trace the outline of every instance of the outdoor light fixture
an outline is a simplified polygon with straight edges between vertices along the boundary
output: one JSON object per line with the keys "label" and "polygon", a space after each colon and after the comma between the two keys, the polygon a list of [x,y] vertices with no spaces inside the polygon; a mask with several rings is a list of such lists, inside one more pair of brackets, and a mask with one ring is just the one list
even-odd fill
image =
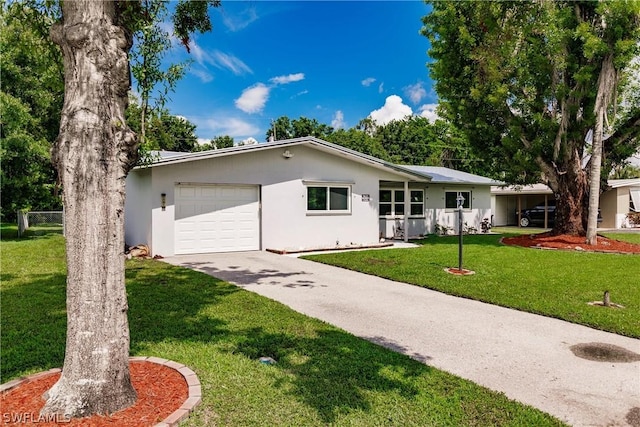
{"label": "outdoor light fixture", "polygon": [[285,159],[289,159],[293,157],[294,155],[295,154],[291,153],[288,149],[284,151],[282,155]]}
{"label": "outdoor light fixture", "polygon": [[166,209],[166,193],[161,193],[161,207],[162,211],[165,211]]}

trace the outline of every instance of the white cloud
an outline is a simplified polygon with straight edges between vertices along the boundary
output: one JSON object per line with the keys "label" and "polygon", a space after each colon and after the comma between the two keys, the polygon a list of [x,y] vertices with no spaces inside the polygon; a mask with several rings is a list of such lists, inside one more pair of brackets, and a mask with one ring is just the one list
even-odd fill
{"label": "white cloud", "polygon": [[245,28],[258,19],[258,16],[255,7],[249,7],[236,15],[232,15],[223,10],[223,23],[230,31],[234,32],[239,31]]}
{"label": "white cloud", "polygon": [[436,109],[438,105],[439,104],[424,104],[419,108],[420,114],[419,112],[419,116],[427,118],[429,122],[434,123],[439,117],[437,114]]}
{"label": "white cloud", "polygon": [[335,129],[338,129],[345,128],[344,114],[341,110],[337,110],[331,122],[331,126]]}
{"label": "white cloud", "polygon": [[291,99],[295,98],[299,96],[305,95],[306,94],[310,92],[308,90],[304,90],[302,91],[301,91],[291,97]]}
{"label": "white cloud", "polygon": [[392,95],[386,98],[384,106],[377,110],[372,111],[369,116],[379,125],[385,125],[394,120],[401,120],[413,114],[411,107],[404,104],[401,97],[396,95]]}
{"label": "white cloud", "polygon": [[226,69],[237,75],[252,74],[253,72],[250,67],[234,55],[226,53],[216,50],[209,52],[201,48],[194,39],[190,39],[189,46],[191,53],[198,64],[205,68],[208,64],[220,69]]}
{"label": "white cloud", "polygon": [[206,62],[211,62],[211,58],[209,54],[205,51],[196,43],[195,39],[191,38],[189,42],[189,49],[191,54],[194,58],[197,63],[204,66]]}
{"label": "white cloud", "polygon": [[376,81],[376,79],[374,78],[370,77],[361,81],[361,84],[366,87],[368,87]]}
{"label": "white cloud", "polygon": [[425,97],[426,97],[427,93],[422,84],[422,82],[419,82],[414,85],[410,85],[404,88],[406,95],[408,96],[412,103],[417,104]]}
{"label": "white cloud", "polygon": [[213,52],[214,62],[211,64],[219,68],[226,68],[233,72],[233,73],[237,75],[248,74],[246,73],[252,74],[253,72],[250,67],[246,65],[243,61],[236,57],[217,50]]}
{"label": "white cloud", "polygon": [[211,140],[209,139],[201,138],[197,138],[197,144],[201,146],[204,145],[209,144]]}
{"label": "white cloud", "polygon": [[384,91],[384,82],[383,82],[379,85],[378,90],[379,93],[383,93]]}
{"label": "white cloud", "polygon": [[271,88],[262,83],[258,83],[243,90],[241,96],[235,100],[235,106],[239,109],[250,114],[260,112],[262,111],[269,97]]}
{"label": "white cloud", "polygon": [[205,120],[199,128],[205,133],[209,135],[213,138],[215,136],[222,136],[227,135],[236,138],[240,138],[250,136],[258,133],[260,129],[256,126],[241,119],[227,116],[226,114],[222,113],[220,115],[223,119],[213,118]]}
{"label": "white cloud", "polygon": [[292,74],[274,77],[269,80],[276,85],[281,84],[286,84],[299,81],[304,80],[306,74],[302,73],[295,73],[297,74]]}
{"label": "white cloud", "polygon": [[200,79],[203,83],[207,83],[213,80],[213,76],[207,71],[202,69],[189,68],[189,73],[194,75]]}
{"label": "white cloud", "polygon": [[[305,77],[304,73],[296,73],[287,75],[277,76],[270,79],[271,85],[266,85],[260,82],[243,90],[241,96],[235,100],[236,107],[249,114],[261,112],[264,108],[269,97],[271,90],[279,85],[282,85],[303,80]],[[304,91],[297,94],[297,96],[308,92]]]}

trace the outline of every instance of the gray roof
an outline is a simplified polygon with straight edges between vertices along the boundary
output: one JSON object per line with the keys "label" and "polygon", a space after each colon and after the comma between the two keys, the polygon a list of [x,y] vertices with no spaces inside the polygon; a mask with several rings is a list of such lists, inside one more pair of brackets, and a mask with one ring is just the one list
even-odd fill
{"label": "gray roof", "polygon": [[390,170],[406,178],[424,182],[459,184],[496,185],[501,183],[488,178],[443,167],[398,165],[314,137],[296,138],[220,149],[186,153],[167,151],[154,152],[159,154],[158,158],[146,167],[152,167],[192,161],[238,154],[245,152],[256,151],[304,144],[308,144],[323,151],[344,155],[354,161],[370,165],[380,169]]}
{"label": "gray roof", "polygon": [[625,187],[640,186],[640,178],[634,178],[630,179],[612,179],[608,180],[608,186],[615,188]]}
{"label": "gray roof", "polygon": [[153,150],[155,151],[151,151],[151,155],[154,156],[158,156],[158,158],[162,160],[167,159],[174,157],[182,156],[189,153],[172,151],[167,151],[163,150],[157,151]]}
{"label": "gray roof", "polygon": [[405,168],[427,175],[431,177],[431,182],[438,183],[463,184],[486,185],[499,185],[501,182],[485,177],[444,167],[432,166],[402,166]]}

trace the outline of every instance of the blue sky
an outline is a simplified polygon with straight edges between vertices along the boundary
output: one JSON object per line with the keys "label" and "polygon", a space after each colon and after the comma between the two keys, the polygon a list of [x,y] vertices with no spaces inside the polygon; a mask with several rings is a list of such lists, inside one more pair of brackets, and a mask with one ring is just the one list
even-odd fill
{"label": "blue sky", "polygon": [[[171,114],[183,116],[197,125],[197,137],[207,140],[219,135],[231,135],[237,142],[251,137],[262,143],[271,121],[283,115],[293,119],[303,116],[340,128],[352,128],[362,119],[370,116],[381,123],[410,114],[429,116],[438,101],[426,68],[428,40],[420,35],[421,19],[429,10],[422,1],[223,1],[221,8],[212,11],[214,29],[211,33],[195,36],[191,44],[192,65],[184,79],[179,82],[167,106]],[[187,55],[184,48],[176,46],[166,58],[171,61],[183,60]]]}

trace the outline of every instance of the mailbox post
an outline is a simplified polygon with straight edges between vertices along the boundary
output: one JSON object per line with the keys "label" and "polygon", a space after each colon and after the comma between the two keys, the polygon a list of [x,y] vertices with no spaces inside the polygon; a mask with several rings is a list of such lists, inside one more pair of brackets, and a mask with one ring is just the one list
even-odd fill
{"label": "mailbox post", "polygon": [[461,273],[462,270],[462,252],[463,244],[463,207],[465,199],[462,195],[462,193],[458,192],[456,200],[457,201],[458,217],[458,223],[459,245],[459,259],[458,268]]}

